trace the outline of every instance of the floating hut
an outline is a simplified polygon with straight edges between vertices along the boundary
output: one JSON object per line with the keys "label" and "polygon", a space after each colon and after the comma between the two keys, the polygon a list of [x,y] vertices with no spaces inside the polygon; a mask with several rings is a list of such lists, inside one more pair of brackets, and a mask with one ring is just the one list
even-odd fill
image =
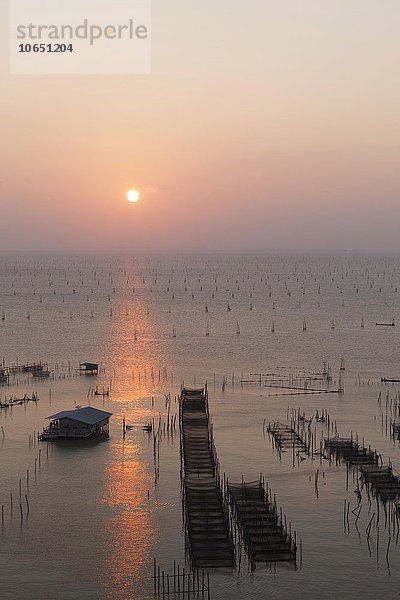
{"label": "floating hut", "polygon": [[87,375],[97,375],[99,370],[99,365],[96,363],[86,362],[84,363],[80,363],[80,371],[85,373]]}
{"label": "floating hut", "polygon": [[108,435],[109,429],[109,420],[112,415],[112,413],[101,410],[89,406],[80,409],[68,410],[62,411],[46,418],[50,420],[50,426],[45,428],[40,437],[41,440],[71,439],[81,439],[96,435]]}

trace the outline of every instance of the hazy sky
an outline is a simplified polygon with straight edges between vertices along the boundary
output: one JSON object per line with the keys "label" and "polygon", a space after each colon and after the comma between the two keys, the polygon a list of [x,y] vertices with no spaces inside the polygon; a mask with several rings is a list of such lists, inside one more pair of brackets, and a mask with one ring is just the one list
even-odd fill
{"label": "hazy sky", "polygon": [[[151,76],[12,76],[8,72],[7,1],[0,0],[0,251],[64,251],[261,250],[273,248],[400,249],[400,0],[248,0],[193,0],[189,2],[153,0],[153,67]],[[126,203],[127,189],[147,190],[136,205]]]}

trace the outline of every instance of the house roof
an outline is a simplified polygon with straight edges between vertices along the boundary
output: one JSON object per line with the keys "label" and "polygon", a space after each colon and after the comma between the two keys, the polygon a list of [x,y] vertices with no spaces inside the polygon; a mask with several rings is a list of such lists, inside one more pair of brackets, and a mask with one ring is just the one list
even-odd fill
{"label": "house roof", "polygon": [[68,410],[62,411],[46,418],[52,420],[57,420],[65,418],[68,418],[72,420],[92,425],[96,424],[112,416],[113,413],[108,412],[88,406],[80,409]]}

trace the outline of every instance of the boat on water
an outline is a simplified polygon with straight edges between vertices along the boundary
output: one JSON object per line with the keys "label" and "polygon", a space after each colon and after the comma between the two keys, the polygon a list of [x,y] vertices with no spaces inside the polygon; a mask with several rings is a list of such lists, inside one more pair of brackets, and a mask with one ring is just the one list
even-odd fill
{"label": "boat on water", "polygon": [[40,379],[50,377],[51,371],[47,369],[41,369],[43,368],[32,371],[32,377]]}
{"label": "boat on water", "polygon": [[386,383],[400,383],[400,378],[392,377],[394,378],[388,378],[382,377],[381,380],[381,382]]}
{"label": "boat on water", "polygon": [[395,326],[395,322],[394,319],[390,322],[376,322],[376,326],[386,326],[393,327]]}
{"label": "boat on water", "polygon": [[32,393],[32,398],[25,394],[24,397],[20,398],[11,395],[8,401],[6,397],[4,402],[0,401],[0,409],[5,409],[12,408],[13,406],[26,404],[28,402],[37,402],[39,399],[36,393]]}
{"label": "boat on water", "polygon": [[136,429],[140,429],[147,432],[151,432],[153,428],[151,421],[146,424],[144,425],[125,425],[124,427],[125,431],[130,431]]}

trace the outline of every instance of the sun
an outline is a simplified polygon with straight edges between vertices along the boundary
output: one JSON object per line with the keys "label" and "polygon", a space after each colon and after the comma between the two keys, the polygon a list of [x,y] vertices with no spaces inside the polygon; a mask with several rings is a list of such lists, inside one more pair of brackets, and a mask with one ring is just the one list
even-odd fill
{"label": "sun", "polygon": [[138,191],[136,190],[132,189],[128,191],[127,196],[127,200],[132,203],[138,202],[140,198],[140,195]]}

